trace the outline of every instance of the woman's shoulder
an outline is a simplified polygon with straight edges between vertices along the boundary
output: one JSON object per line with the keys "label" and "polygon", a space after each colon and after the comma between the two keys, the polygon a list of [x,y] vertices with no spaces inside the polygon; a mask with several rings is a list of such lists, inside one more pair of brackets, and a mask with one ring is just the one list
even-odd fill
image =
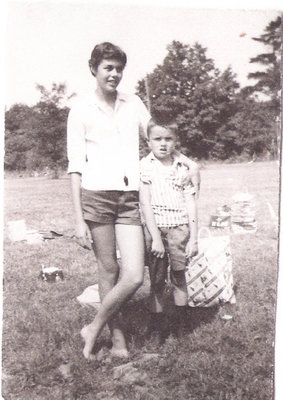
{"label": "woman's shoulder", "polygon": [[83,110],[90,102],[90,101],[89,97],[85,95],[86,96],[77,96],[72,99],[70,106],[70,110],[71,112],[75,112],[81,110]]}
{"label": "woman's shoulder", "polygon": [[118,94],[120,99],[125,100],[123,101],[138,103],[142,102],[141,98],[137,95],[133,93],[124,92],[120,92],[119,90]]}

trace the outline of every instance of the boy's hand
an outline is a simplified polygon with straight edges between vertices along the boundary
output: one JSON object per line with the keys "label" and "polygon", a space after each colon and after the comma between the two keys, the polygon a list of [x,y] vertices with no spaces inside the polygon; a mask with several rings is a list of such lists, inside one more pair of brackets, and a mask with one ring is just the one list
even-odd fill
{"label": "boy's hand", "polygon": [[89,249],[90,251],[91,247],[90,243],[92,243],[92,239],[90,231],[85,221],[81,221],[76,224],[75,235],[76,240],[78,244],[84,248]]}
{"label": "boy's hand", "polygon": [[152,246],[151,251],[154,256],[158,258],[163,258],[165,253],[165,249],[162,241],[160,237],[159,239],[152,240]]}
{"label": "boy's hand", "polygon": [[198,254],[198,245],[197,241],[192,241],[194,242],[189,241],[186,246],[186,250],[185,248],[187,259],[190,259],[194,257]]}

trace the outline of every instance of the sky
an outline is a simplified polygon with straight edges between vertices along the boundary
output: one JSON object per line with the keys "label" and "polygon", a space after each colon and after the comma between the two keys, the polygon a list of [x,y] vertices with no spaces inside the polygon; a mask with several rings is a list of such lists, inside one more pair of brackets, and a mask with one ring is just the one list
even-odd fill
{"label": "sky", "polygon": [[193,2],[171,1],[99,1],[46,1],[7,1],[5,20],[4,60],[5,76],[5,96],[4,103],[8,107],[16,103],[35,104],[39,99],[39,92],[35,87],[37,82],[50,89],[52,83],[66,83],[69,94],[73,93],[82,94],[90,90],[94,85],[94,80],[88,69],[88,60],[94,46],[103,41],[110,41],[118,45],[127,53],[128,61],[120,89],[129,92],[134,92],[138,80],[151,72],[157,64],[161,64],[167,52],[165,47],[174,40],[178,40],[185,44],[193,45],[196,41],[207,49],[207,55],[215,60],[215,66],[222,71],[231,66],[241,87],[252,83],[247,77],[248,73],[260,68],[259,65],[249,63],[250,58],[267,50],[265,46],[251,39],[261,35],[268,23],[279,15],[279,8],[273,7],[271,1],[269,8],[260,8],[261,2],[257,2],[257,9],[248,8],[247,4],[241,8],[241,2],[237,2],[239,8],[226,9],[211,2],[216,8],[197,8]]}

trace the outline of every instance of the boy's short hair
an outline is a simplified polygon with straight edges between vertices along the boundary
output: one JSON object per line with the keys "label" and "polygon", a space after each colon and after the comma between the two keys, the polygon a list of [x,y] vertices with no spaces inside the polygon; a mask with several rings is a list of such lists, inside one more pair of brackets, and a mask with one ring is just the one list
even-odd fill
{"label": "boy's short hair", "polygon": [[147,138],[149,138],[152,127],[159,126],[169,130],[176,135],[177,133],[177,125],[175,121],[175,120],[170,119],[162,117],[152,117],[149,121],[147,125]]}
{"label": "boy's short hair", "polygon": [[89,61],[89,66],[95,69],[96,70],[98,66],[104,58],[105,59],[115,59],[119,60],[122,64],[123,68],[125,67],[127,61],[127,57],[125,52],[119,47],[109,42],[104,42],[95,46],[91,54],[91,57]]}

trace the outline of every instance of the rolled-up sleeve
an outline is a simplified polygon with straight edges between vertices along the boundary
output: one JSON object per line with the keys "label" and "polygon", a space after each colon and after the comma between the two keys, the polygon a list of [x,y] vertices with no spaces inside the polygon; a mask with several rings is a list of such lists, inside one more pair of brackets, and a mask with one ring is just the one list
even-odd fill
{"label": "rolled-up sleeve", "polygon": [[143,137],[146,138],[147,136],[147,126],[151,116],[148,110],[142,101],[138,96],[134,96],[136,97],[136,102],[138,110],[139,120],[139,130]]}
{"label": "rolled-up sleeve", "polygon": [[73,107],[70,111],[68,116],[67,127],[67,146],[68,168],[68,173],[77,172],[82,174],[86,161],[86,149],[85,132],[85,128],[83,123],[80,117],[79,109],[77,107]]}
{"label": "rolled-up sleeve", "polygon": [[152,171],[152,167],[150,163],[147,158],[143,158],[140,162],[140,179],[143,183],[150,184],[152,183],[152,179],[151,175]]}

